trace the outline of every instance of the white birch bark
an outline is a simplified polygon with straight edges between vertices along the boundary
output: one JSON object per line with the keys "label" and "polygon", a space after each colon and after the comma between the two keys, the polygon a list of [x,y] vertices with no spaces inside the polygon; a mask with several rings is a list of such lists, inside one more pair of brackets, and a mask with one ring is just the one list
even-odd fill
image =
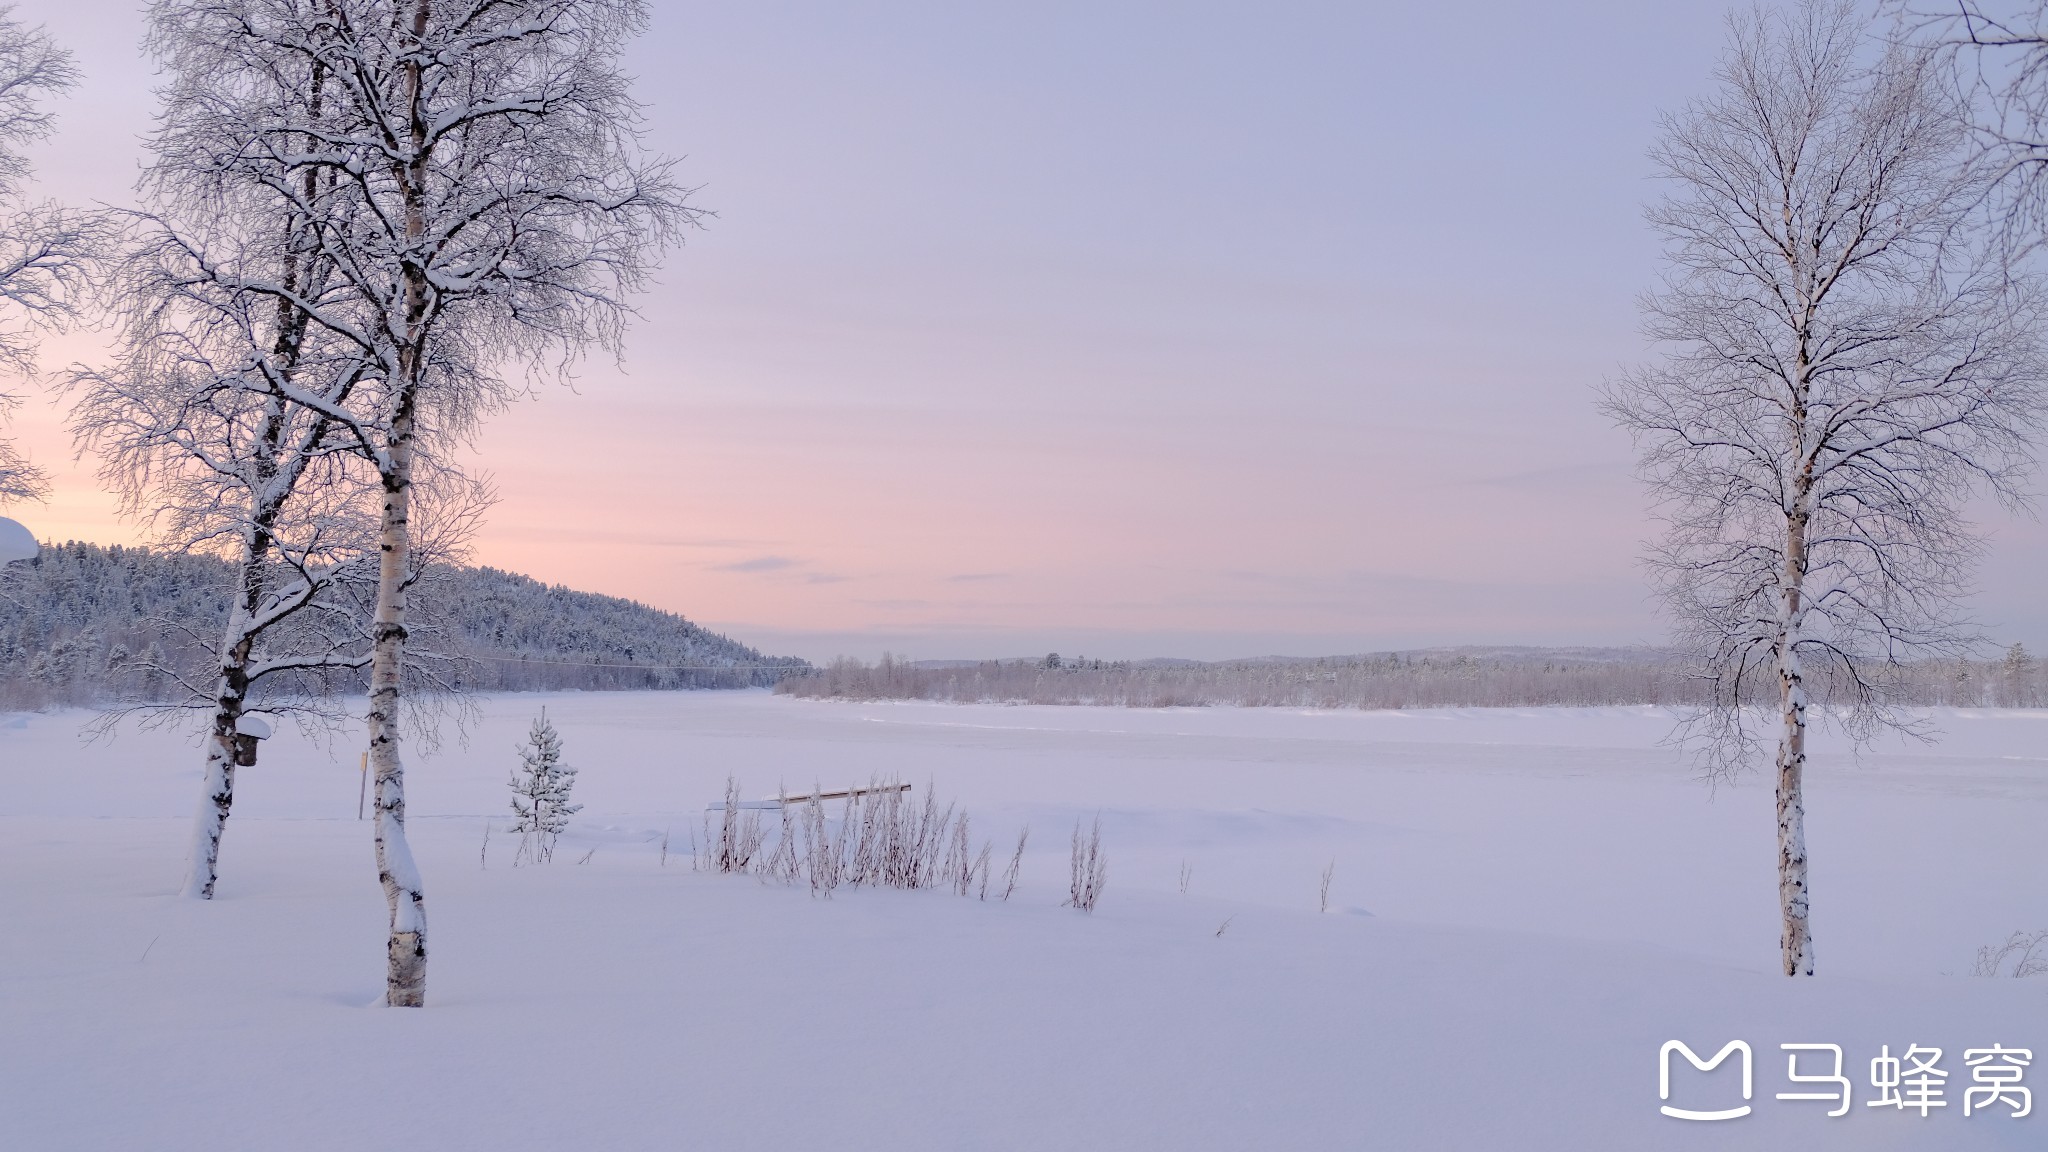
{"label": "white birch bark", "polygon": [[1785,572],[1781,592],[1781,623],[1775,643],[1781,725],[1776,762],[1776,808],[1782,968],[1786,976],[1814,975],[1813,943],[1810,923],[1803,793],[1807,724],[1804,676],[1797,640],[1802,626],[1806,551],[1803,489],[1795,501],[1796,510],[1787,529]]}
{"label": "white birch bark", "polygon": [[217,880],[220,843],[232,805],[234,764],[232,731],[224,738],[217,728],[208,732],[202,779],[203,794],[194,823],[193,835],[187,858],[187,873],[180,894],[189,899],[212,900]]}
{"label": "white birch bark", "polygon": [[[403,778],[399,718],[405,651],[406,594],[410,567],[410,511],[414,426],[424,347],[423,322],[428,292],[423,266],[416,260],[400,262],[404,306],[394,399],[382,471],[384,493],[368,721],[371,758],[376,780],[376,855],[390,919],[386,1004],[395,1007],[424,1006],[427,947],[423,884],[405,838]],[[403,241],[408,252],[417,246],[424,234],[422,177],[428,157],[419,47],[430,17],[430,0],[412,0],[403,70],[404,162],[392,164],[403,209]]]}
{"label": "white birch bark", "polygon": [[410,551],[410,478],[412,459],[412,422],[409,408],[402,408],[393,421],[381,518],[379,570],[375,615],[368,720],[371,762],[375,781],[375,845],[379,878],[387,899],[389,926],[386,1004],[396,1007],[424,1006],[427,945],[423,883],[405,837],[404,781],[399,722],[406,633],[405,623]]}

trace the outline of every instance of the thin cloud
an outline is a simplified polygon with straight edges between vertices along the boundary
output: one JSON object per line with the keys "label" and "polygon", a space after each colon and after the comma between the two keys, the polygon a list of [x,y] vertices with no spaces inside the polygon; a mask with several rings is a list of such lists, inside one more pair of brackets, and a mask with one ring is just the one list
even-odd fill
{"label": "thin cloud", "polygon": [[725,564],[711,566],[711,570],[744,573],[763,573],[781,571],[798,566],[800,561],[785,557],[770,555],[746,559]]}

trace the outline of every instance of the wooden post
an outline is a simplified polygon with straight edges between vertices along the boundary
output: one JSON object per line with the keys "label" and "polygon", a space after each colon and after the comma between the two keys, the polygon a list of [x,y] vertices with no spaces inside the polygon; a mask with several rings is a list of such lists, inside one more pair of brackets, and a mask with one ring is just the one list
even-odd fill
{"label": "wooden post", "polygon": [[360,766],[359,801],[358,820],[364,819],[364,812],[367,784],[368,751],[362,753]]}

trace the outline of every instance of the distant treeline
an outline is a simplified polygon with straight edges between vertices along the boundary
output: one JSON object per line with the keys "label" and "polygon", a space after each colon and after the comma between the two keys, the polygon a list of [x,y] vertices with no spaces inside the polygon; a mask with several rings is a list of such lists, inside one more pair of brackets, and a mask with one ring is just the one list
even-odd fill
{"label": "distant treeline", "polygon": [[[1709,694],[1676,654],[1650,649],[1492,649],[1434,649],[1318,659],[1261,659],[1209,663],[1072,659],[994,660],[971,664],[921,664],[886,656],[874,664],[845,658],[779,682],[776,692],[802,697],[864,700],[917,699],[959,702],[1108,705],[1133,707],[1220,706],[1381,709],[1702,704]],[[2017,644],[1998,659],[1920,664],[1901,670],[1895,684],[1900,704],[1978,707],[2038,707],[2048,702],[2048,684],[2038,663]]]}
{"label": "distant treeline", "polygon": [[[0,708],[25,708],[166,698],[173,687],[148,665],[204,672],[207,644],[224,624],[232,569],[216,558],[69,542],[47,548],[36,560],[0,568]],[[725,688],[769,685],[806,662],[770,656],[669,613],[633,601],[576,591],[487,567],[436,570],[417,598],[417,628],[454,657],[445,672],[458,687],[476,690],[563,690]],[[361,681],[343,676],[327,686],[335,692],[360,691]]]}

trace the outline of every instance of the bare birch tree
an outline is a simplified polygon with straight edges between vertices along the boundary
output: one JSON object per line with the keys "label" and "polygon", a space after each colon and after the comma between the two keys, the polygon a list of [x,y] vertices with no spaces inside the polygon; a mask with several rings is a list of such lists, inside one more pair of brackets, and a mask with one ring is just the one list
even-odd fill
{"label": "bare birch tree", "polygon": [[[112,365],[73,372],[73,427],[81,448],[99,454],[101,477],[169,550],[221,554],[234,565],[233,591],[216,642],[184,619],[159,626],[188,632],[213,661],[205,670],[154,665],[147,670],[183,689],[181,700],[117,708],[102,720],[108,726],[138,712],[159,723],[196,708],[209,713],[202,797],[187,867],[185,895],[210,899],[217,881],[220,840],[233,803],[235,768],[254,764],[258,736],[281,717],[330,724],[339,719],[333,692],[369,665],[369,604],[375,585],[374,473],[364,463],[352,427],[333,418],[378,366],[358,345],[310,323],[313,309],[345,307],[348,292],[300,205],[281,203],[206,147],[193,148],[188,128],[211,89],[174,75],[142,188],[145,209],[129,214],[129,242],[110,296],[122,325]],[[304,66],[252,78],[244,96],[278,105],[319,101],[320,72]],[[449,526],[460,536],[484,491],[445,471],[439,487],[459,494]],[[317,202],[321,173],[308,170],[301,179],[302,200]],[[285,294],[253,289],[250,282],[287,287]]]}
{"label": "bare birch tree", "polygon": [[[283,278],[303,282],[314,269],[289,220],[272,219],[272,243],[208,259],[172,229],[172,216],[149,215],[113,294],[126,321],[112,365],[74,372],[73,428],[82,449],[98,453],[102,480],[122,497],[124,511],[147,522],[158,544],[173,550],[225,554],[236,570],[228,612],[215,639],[189,621],[164,621],[161,626],[189,631],[213,660],[209,670],[156,666],[151,670],[183,688],[182,700],[140,708],[156,720],[194,706],[210,711],[200,804],[183,890],[190,898],[211,898],[217,878],[220,840],[232,806],[235,768],[254,763],[254,727],[290,715],[330,718],[333,677],[368,665],[367,626],[359,605],[374,582],[374,533],[369,526],[369,481],[347,429],[285,397],[294,386],[338,403],[362,380],[364,363],[344,345],[336,357],[309,340],[302,313],[237,289],[231,270],[245,260],[291,264]],[[225,198],[193,204],[233,240],[234,200]],[[260,696],[267,721],[249,712]]]}
{"label": "bare birch tree", "polygon": [[[63,324],[75,317],[81,294],[87,287],[89,264],[106,243],[107,231],[99,216],[65,209],[52,203],[24,202],[22,195],[31,170],[22,148],[48,136],[53,126],[53,115],[43,107],[44,98],[74,86],[79,76],[70,54],[56,45],[42,28],[23,25],[8,6],[0,7],[0,369],[19,376],[34,375],[35,330]],[[46,496],[48,479],[6,439],[0,437],[0,503]],[[20,399],[0,389],[0,426]]]}
{"label": "bare birch tree", "polygon": [[[152,41],[172,72],[193,87],[178,116],[189,147],[212,150],[220,166],[306,219],[348,295],[346,301],[315,303],[282,282],[244,284],[304,308],[312,324],[355,345],[376,370],[345,407],[292,397],[349,427],[380,485],[379,571],[367,717],[376,791],[378,865],[390,912],[386,1003],[414,1007],[424,1003],[426,927],[422,882],[405,840],[400,714],[408,632],[407,575],[411,564],[416,463],[423,436],[458,436],[516,389],[507,369],[566,372],[584,348],[618,346],[633,292],[676,227],[694,218],[663,161],[644,156],[636,136],[641,113],[618,66],[623,45],[647,20],[641,0],[162,0],[152,9]],[[301,98],[278,104],[257,96],[279,72],[319,78]]]}
{"label": "bare birch tree", "polygon": [[[1653,156],[1672,190],[1648,215],[1666,243],[1669,272],[1645,302],[1646,332],[1666,349],[1665,360],[1608,384],[1604,409],[1632,434],[1665,530],[1649,559],[1683,647],[1698,657],[1714,701],[1682,729],[1713,773],[1742,771],[1775,743],[1781,960],[1788,976],[1813,973],[1803,786],[1809,723],[1834,718],[1856,739],[1914,725],[1892,708],[1891,679],[1903,661],[1962,651],[1975,637],[1959,606],[1981,543],[1963,514],[1973,489],[2016,501],[2031,464],[2027,437],[2041,415],[2040,307],[2035,283],[2009,273],[1976,218],[1991,173],[1971,162],[1966,130],[1928,51],[1876,43],[1850,4],[1809,0],[1782,12],[1735,15],[1716,93],[1667,118]],[[1769,701],[1771,720],[1753,723],[1744,706]]]}

